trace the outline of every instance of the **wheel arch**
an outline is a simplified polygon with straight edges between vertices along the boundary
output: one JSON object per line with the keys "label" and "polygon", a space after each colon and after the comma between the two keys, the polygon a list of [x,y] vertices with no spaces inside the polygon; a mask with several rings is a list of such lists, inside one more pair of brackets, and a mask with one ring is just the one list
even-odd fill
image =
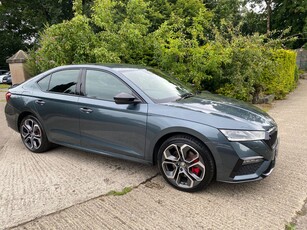
{"label": "wheel arch", "polygon": [[[19,133],[20,131],[20,125],[23,119],[27,116],[31,115],[35,117],[40,123],[45,130],[45,126],[41,121],[41,117],[33,111],[31,110],[32,111],[28,110],[25,110],[19,114],[17,120],[17,125]],[[46,134],[47,136],[47,133]]]}
{"label": "wheel arch", "polygon": [[210,142],[206,137],[201,134],[194,131],[193,130],[191,131],[188,129],[183,129],[185,130],[175,131],[170,131],[166,133],[165,133],[161,136],[158,139],[155,143],[152,152],[153,153],[152,160],[152,164],[155,165],[157,164],[157,158],[159,149],[163,142],[167,140],[169,138],[173,136],[180,135],[187,135],[198,140],[200,142],[206,147],[208,151],[211,155],[215,165],[215,176],[216,174],[216,166],[217,164],[215,155],[213,153],[212,148],[214,147],[210,146]]}
{"label": "wheel arch", "polygon": [[22,120],[27,116],[32,115],[36,117],[37,117],[35,114],[29,111],[23,111],[23,112],[19,114],[17,122],[17,126],[19,133],[20,131],[20,125]]}

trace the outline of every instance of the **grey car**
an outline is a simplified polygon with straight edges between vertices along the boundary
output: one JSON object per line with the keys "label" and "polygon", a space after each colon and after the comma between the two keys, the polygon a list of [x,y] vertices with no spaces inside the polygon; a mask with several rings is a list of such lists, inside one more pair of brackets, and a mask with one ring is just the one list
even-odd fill
{"label": "grey car", "polygon": [[9,71],[1,70],[0,71],[0,83],[4,83],[3,80],[3,78],[8,77],[6,76],[10,75],[10,72]]}
{"label": "grey car", "polygon": [[235,100],[208,93],[198,93],[174,79],[155,69],[140,66],[120,65],[69,65],[55,68],[45,72],[9,90],[6,95],[7,102],[5,112],[8,125],[19,133],[26,148],[35,153],[40,153],[48,150],[56,144],[123,159],[152,164],[157,164],[162,175],[169,184],[180,190],[191,192],[200,190],[206,187],[214,180],[234,183],[259,180],[269,175],[274,168],[278,147],[278,131],[276,123],[269,115],[254,106]]}
{"label": "grey car", "polygon": [[2,78],[2,83],[5,84],[12,84],[12,80],[11,75],[9,72],[7,75]]}

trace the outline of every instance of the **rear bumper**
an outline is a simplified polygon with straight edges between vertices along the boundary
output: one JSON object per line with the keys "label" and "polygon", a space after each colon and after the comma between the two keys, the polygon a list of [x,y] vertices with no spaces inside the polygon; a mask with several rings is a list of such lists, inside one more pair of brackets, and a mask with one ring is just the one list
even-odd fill
{"label": "rear bumper", "polygon": [[7,123],[9,127],[18,132],[19,132],[18,123],[18,115],[13,106],[7,103],[5,107],[5,114]]}

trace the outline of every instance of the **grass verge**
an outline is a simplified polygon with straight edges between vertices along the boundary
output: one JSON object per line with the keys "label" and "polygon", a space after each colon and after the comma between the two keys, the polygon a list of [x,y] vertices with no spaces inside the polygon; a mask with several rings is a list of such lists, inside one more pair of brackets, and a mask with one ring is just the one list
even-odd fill
{"label": "grass verge", "polygon": [[11,86],[10,85],[4,84],[0,84],[0,89],[7,89]]}

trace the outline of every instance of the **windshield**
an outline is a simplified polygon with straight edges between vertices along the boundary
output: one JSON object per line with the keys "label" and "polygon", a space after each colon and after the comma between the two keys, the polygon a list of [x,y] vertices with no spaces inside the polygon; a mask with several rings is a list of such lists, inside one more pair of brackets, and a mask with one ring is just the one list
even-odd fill
{"label": "windshield", "polygon": [[184,98],[192,94],[192,90],[189,89],[181,83],[174,79],[157,70],[149,69],[151,70],[145,69],[134,69],[129,68],[125,69],[120,69],[119,71],[136,85],[149,97],[156,103],[162,103],[174,101],[179,99]]}

